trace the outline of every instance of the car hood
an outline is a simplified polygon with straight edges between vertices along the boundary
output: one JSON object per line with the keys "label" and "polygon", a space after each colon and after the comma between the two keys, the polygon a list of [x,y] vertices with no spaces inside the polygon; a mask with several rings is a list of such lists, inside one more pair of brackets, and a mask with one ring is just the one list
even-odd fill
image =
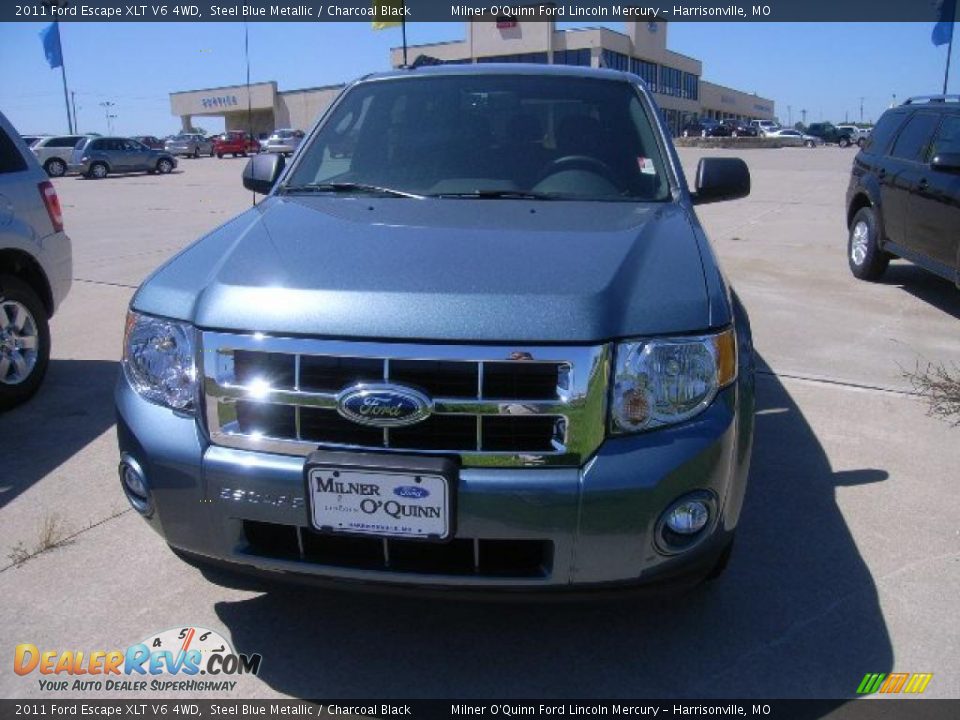
{"label": "car hood", "polygon": [[270,198],[200,240],[158,270],[137,292],[132,306],[139,311],[185,320],[207,329],[362,338],[455,341],[590,342],[641,335],[699,331],[712,325],[703,261],[692,219],[678,203],[535,202],[516,200],[405,199],[279,196]]}

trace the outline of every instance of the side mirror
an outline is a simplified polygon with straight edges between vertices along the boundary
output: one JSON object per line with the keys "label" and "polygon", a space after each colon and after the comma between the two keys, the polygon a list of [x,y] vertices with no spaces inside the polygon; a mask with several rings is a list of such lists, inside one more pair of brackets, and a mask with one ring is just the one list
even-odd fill
{"label": "side mirror", "polygon": [[260,194],[268,194],[285,167],[285,159],[280,153],[267,153],[256,155],[250,158],[243,172],[243,184],[245,188]]}
{"label": "side mirror", "polygon": [[930,165],[933,170],[944,172],[960,172],[960,153],[938,153],[931,161]]}
{"label": "side mirror", "polygon": [[745,162],[739,158],[704,158],[699,161],[697,169],[695,186],[696,191],[692,198],[694,204],[703,204],[741,198],[749,195],[751,187],[750,173]]}

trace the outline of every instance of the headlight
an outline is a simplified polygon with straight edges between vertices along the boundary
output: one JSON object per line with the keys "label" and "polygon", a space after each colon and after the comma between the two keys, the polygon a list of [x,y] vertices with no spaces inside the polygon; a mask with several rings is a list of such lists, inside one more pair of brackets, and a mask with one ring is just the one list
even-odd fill
{"label": "headlight", "polygon": [[714,335],[641,340],[621,343],[617,348],[611,412],[611,431],[616,434],[646,430],[685,421],[700,413],[712,402],[718,391],[736,380],[737,365],[735,333],[732,328]]}
{"label": "headlight", "polygon": [[197,384],[194,349],[194,328],[188,324],[139,314],[131,311],[127,316],[124,344],[123,367],[126,378],[134,389],[147,400],[180,411],[193,412],[196,404]]}

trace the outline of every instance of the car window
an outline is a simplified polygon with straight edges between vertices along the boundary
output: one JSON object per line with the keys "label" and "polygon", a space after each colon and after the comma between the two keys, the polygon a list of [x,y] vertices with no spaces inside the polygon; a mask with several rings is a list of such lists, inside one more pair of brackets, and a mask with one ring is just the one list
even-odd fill
{"label": "car window", "polygon": [[[631,84],[607,79],[510,75],[461,76],[400,79],[359,84],[349,91],[310,142],[285,185],[298,186],[329,182],[346,182],[382,186],[414,193],[447,195],[492,191],[548,193],[566,199],[621,199],[666,200],[669,194],[668,177],[650,114]],[[339,150],[348,145],[353,149],[346,154]]]}
{"label": "car window", "polygon": [[53,139],[47,143],[46,147],[53,147],[64,148],[66,147],[73,148],[81,138],[76,136],[66,136],[64,137],[58,137]]}
{"label": "car window", "polygon": [[0,126],[0,174],[17,172],[21,172],[27,170],[27,163],[13,139]]}
{"label": "car window", "polygon": [[905,113],[901,112],[888,112],[881,117],[873,128],[868,138],[864,147],[864,151],[881,153],[885,152],[891,140],[905,118]]}
{"label": "car window", "polygon": [[930,157],[931,158],[939,154],[952,153],[960,154],[960,115],[947,115],[944,119],[931,146]]}
{"label": "car window", "polygon": [[892,157],[909,161],[918,161],[924,156],[933,132],[938,122],[937,115],[929,113],[915,113],[906,124],[899,134],[890,153]]}

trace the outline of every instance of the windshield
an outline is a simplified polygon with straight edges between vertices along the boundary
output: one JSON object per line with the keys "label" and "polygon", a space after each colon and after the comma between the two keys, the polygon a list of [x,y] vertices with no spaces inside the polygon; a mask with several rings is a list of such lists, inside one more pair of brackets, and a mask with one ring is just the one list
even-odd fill
{"label": "windshield", "polygon": [[636,90],[627,82],[596,78],[512,75],[467,75],[392,79],[362,83],[348,92],[313,138],[285,183],[285,192],[316,190],[335,192],[389,190],[394,192],[441,197],[520,198],[652,201],[669,198],[669,183],[654,127]]}

